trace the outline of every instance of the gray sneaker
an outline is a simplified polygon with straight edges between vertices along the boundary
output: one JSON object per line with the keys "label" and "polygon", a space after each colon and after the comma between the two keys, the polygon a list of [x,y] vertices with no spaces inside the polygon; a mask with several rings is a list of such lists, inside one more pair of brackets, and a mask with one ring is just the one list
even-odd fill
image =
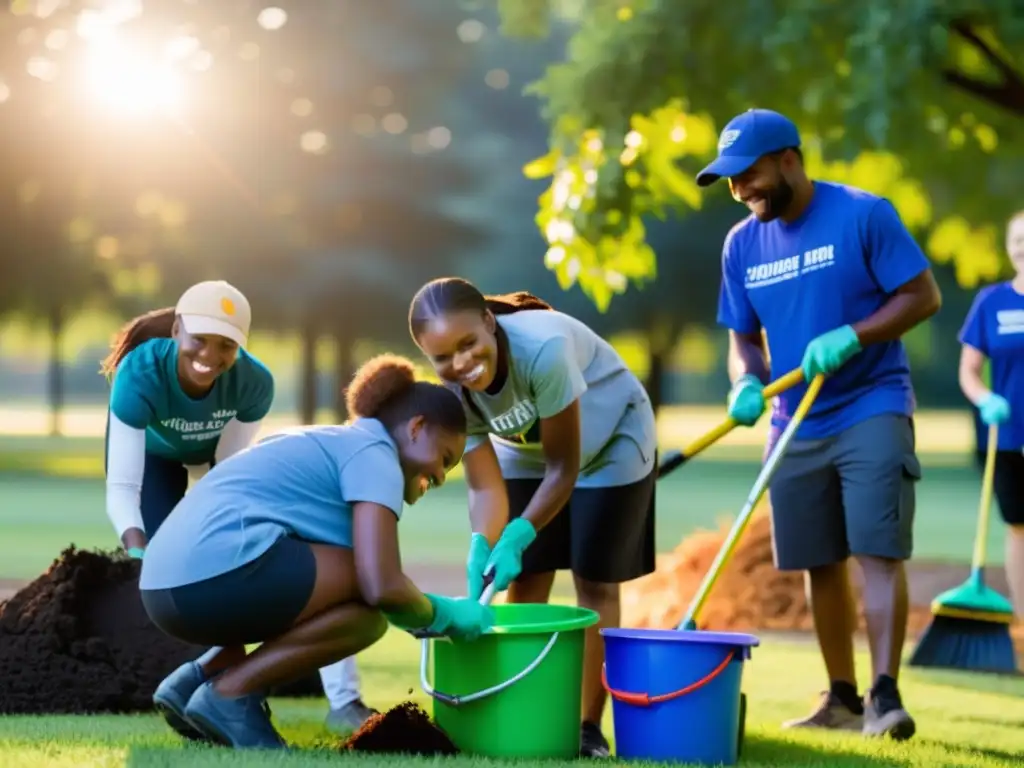
{"label": "gray sneaker", "polygon": [[195,661],[189,661],[175,669],[157,687],[153,696],[154,706],[163,716],[168,725],[176,732],[184,738],[195,741],[207,742],[210,740],[203,733],[188,722],[184,713],[189,700],[193,694],[206,680],[199,663]]}
{"label": "gray sneaker", "polygon": [[330,709],[325,719],[325,726],[332,732],[338,735],[352,733],[359,729],[373,714],[378,714],[377,710],[367,707],[361,699],[356,699],[336,709]]}
{"label": "gray sneaker", "polygon": [[916,724],[910,714],[904,709],[898,694],[873,696],[869,693],[864,700],[865,713],[862,732],[865,737],[883,737],[888,736],[897,741],[909,740],[916,733]]}
{"label": "gray sneaker", "polygon": [[197,689],[190,699],[185,709],[186,718],[217,744],[236,748],[283,749],[288,746],[271,722],[271,712],[264,695],[254,694],[231,698],[220,695],[214,690],[212,682],[206,682]]}
{"label": "gray sneaker", "polygon": [[784,722],[782,728],[812,728],[851,731],[861,731],[864,725],[864,717],[852,711],[837,697],[829,691],[823,691],[818,707],[807,716]]}

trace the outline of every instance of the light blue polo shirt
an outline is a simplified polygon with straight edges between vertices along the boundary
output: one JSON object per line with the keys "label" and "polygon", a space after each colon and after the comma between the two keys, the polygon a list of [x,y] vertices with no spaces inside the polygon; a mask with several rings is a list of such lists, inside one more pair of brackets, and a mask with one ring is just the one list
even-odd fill
{"label": "light blue polo shirt", "polygon": [[182,390],[178,376],[178,346],[173,338],[157,338],[143,343],[127,354],[119,364],[113,380],[109,408],[116,417],[129,426],[146,431],[146,449],[148,453],[187,464],[203,464],[212,461],[223,427],[233,418],[243,422],[257,422],[268,414],[275,394],[273,376],[264,364],[243,349],[239,349],[236,362],[216,379],[211,390],[201,398],[192,398]]}
{"label": "light blue polo shirt", "polygon": [[389,509],[399,518],[403,512],[404,482],[397,446],[381,422],[375,419],[359,419],[345,426],[302,426],[270,436],[211,469],[177,505],[149,543],[143,562],[140,588],[149,590],[178,587],[215,577],[253,561],[268,550],[281,536],[289,536],[309,542],[352,548],[353,504],[372,501]]}

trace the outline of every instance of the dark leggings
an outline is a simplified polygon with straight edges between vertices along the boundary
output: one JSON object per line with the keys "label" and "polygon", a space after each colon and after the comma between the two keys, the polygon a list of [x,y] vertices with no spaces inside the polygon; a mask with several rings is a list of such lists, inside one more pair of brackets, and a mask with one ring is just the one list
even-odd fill
{"label": "dark leggings", "polygon": [[317,572],[315,557],[309,543],[283,535],[259,558],[224,574],[187,585],[166,589],[142,590],[142,601],[151,620],[168,635],[196,645],[231,646],[260,643],[273,639],[290,629],[309,601],[315,585]]}

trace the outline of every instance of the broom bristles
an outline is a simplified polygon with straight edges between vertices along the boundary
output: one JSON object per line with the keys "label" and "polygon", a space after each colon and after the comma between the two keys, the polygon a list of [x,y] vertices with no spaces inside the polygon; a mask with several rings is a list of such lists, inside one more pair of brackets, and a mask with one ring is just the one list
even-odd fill
{"label": "broom bristles", "polygon": [[909,666],[956,669],[969,671],[1018,674],[1015,651],[1008,624],[937,615],[921,636],[918,645],[909,661]]}

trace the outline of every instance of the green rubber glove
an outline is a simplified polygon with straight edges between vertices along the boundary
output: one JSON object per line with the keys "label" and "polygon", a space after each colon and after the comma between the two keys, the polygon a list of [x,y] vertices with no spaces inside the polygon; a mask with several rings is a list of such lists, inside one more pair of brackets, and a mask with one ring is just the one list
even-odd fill
{"label": "green rubber glove", "polygon": [[127,549],[127,554],[132,558],[141,560],[143,558],[145,550],[139,547],[131,547]]}
{"label": "green rubber glove", "polygon": [[819,374],[831,375],[863,348],[852,325],[846,325],[815,337],[806,347],[801,366],[806,382],[810,382]]}
{"label": "green rubber glove", "polygon": [[484,570],[484,574],[492,574],[496,592],[505,590],[520,573],[522,568],[522,553],[536,538],[536,531],[530,522],[520,517],[512,520],[507,524],[490,555]]}
{"label": "green rubber glove", "polygon": [[1009,419],[1010,413],[1010,406],[1006,399],[999,395],[991,392],[978,402],[979,414],[983,422],[988,426],[1005,423]]}
{"label": "green rubber glove", "polygon": [[467,562],[468,599],[479,600],[484,588],[484,570],[491,552],[489,544],[485,536],[479,533],[473,533],[471,540]]}
{"label": "green rubber glove", "polygon": [[727,413],[735,422],[744,426],[752,426],[760,417],[766,408],[763,393],[763,385],[759,379],[752,374],[745,374],[734,383],[729,393],[727,401]]}
{"label": "green rubber glove", "polygon": [[427,593],[425,595],[434,607],[434,619],[427,629],[431,632],[465,640],[474,640],[478,638],[494,624],[494,612],[492,608],[481,604],[476,600],[465,598],[451,598]]}

